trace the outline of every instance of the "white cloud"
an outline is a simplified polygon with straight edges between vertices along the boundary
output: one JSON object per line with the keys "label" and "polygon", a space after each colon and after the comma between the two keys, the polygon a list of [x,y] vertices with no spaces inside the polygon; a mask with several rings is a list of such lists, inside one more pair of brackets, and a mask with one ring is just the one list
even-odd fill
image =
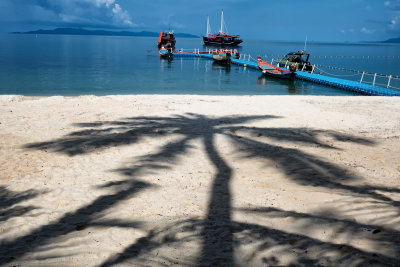
{"label": "white cloud", "polygon": [[112,11],[114,15],[114,17],[117,22],[121,22],[124,24],[131,26],[135,26],[131,19],[131,17],[127,11],[122,9],[121,8],[119,4],[115,3],[113,9],[112,7]]}
{"label": "white cloud", "polygon": [[352,28],[348,29],[342,29],[340,32],[344,34],[347,33],[354,33],[355,30]]}
{"label": "white cloud", "polygon": [[86,2],[95,4],[98,7],[105,5],[108,7],[109,7],[116,1],[114,0],[84,0],[81,2]]}
{"label": "white cloud", "polygon": [[395,29],[399,28],[399,26],[400,16],[398,17],[392,18],[388,24],[388,26],[391,30],[395,30]]}
{"label": "white cloud", "polygon": [[385,1],[384,4],[385,5],[388,19],[385,26],[388,33],[395,34],[398,36],[400,33],[400,0],[393,0],[391,1]]}
{"label": "white cloud", "polygon": [[367,27],[362,27],[361,30],[361,32],[368,34],[373,34],[375,31],[376,30],[370,29],[365,28]]}
{"label": "white cloud", "polygon": [[75,25],[92,27],[111,27],[124,28],[137,26],[132,20],[132,18],[128,11],[119,5],[119,0],[17,0],[0,0],[5,2],[13,12],[14,14],[6,16],[9,21],[40,21],[42,25],[58,25],[62,26],[71,25]]}
{"label": "white cloud", "polygon": [[175,16],[174,14],[170,14],[168,15],[163,17],[162,19],[162,23],[164,26],[171,27],[171,29],[182,29],[186,26],[180,23],[175,20]]}
{"label": "white cloud", "polygon": [[[115,22],[117,23],[121,23],[124,25],[131,26],[135,26],[130,15],[126,10],[122,9],[120,5],[114,0],[82,0],[85,2],[91,3],[95,5],[97,7],[104,7],[104,6],[112,12],[112,16]],[[78,0],[73,0],[76,1],[80,1]]]}

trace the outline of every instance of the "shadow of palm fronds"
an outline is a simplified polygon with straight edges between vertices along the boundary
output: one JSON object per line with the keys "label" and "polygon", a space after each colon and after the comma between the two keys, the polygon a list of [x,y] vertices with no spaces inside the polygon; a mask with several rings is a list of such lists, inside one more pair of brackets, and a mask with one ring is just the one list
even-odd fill
{"label": "shadow of palm fronds", "polygon": [[[361,177],[342,167],[334,163],[329,162],[295,148],[287,148],[277,145],[258,141],[252,138],[238,136],[231,134],[230,137],[234,145],[242,154],[244,158],[264,159],[272,161],[285,173],[287,178],[303,186],[309,186],[318,187],[335,190],[334,192],[341,194],[369,197],[378,200],[382,201],[393,206],[399,206],[399,202],[377,191],[390,192],[400,192],[397,188],[368,185],[350,185],[346,183],[350,182],[361,181]],[[312,141],[313,138],[308,137],[304,140],[297,138],[300,136],[295,136],[293,142],[306,142],[309,144],[321,145],[318,141]],[[349,138],[345,134],[342,139],[358,142],[365,144],[373,144],[373,141],[368,141],[358,138]],[[339,138],[339,133],[334,133],[335,138]],[[329,130],[328,135],[332,136],[333,132]],[[289,138],[284,137],[285,141]],[[320,135],[321,131],[316,133]]]}
{"label": "shadow of palm fronds", "polygon": [[[42,245],[55,240],[60,236],[75,230],[75,221],[82,221],[87,225],[103,224],[107,225],[136,226],[135,222],[122,223],[117,220],[100,220],[103,213],[121,201],[132,197],[152,185],[137,180],[140,175],[162,169],[171,169],[179,164],[181,157],[188,156],[188,151],[194,148],[189,143],[194,140],[202,142],[206,155],[217,172],[213,178],[205,218],[201,220],[197,219],[182,220],[158,230],[150,231],[148,235],[135,241],[120,254],[111,256],[103,265],[108,266],[136,259],[170,245],[182,246],[186,242],[199,240],[201,246],[199,256],[195,259],[191,258],[182,263],[202,265],[227,265],[246,264],[234,253],[238,248],[246,244],[258,244],[245,259],[256,264],[266,264],[279,265],[279,257],[287,257],[291,259],[285,265],[303,265],[316,264],[331,265],[340,264],[344,265],[393,264],[395,258],[375,253],[366,252],[346,244],[335,244],[331,242],[318,240],[305,235],[294,234],[260,225],[233,221],[230,185],[233,174],[233,169],[216,148],[216,135],[222,135],[231,140],[233,146],[242,152],[242,158],[265,159],[275,162],[288,178],[301,185],[325,188],[344,195],[366,197],[383,202],[394,207],[398,207],[398,202],[383,194],[378,192],[377,187],[349,185],[345,184],[362,178],[337,165],[304,152],[297,148],[288,148],[275,144],[276,141],[317,146],[326,149],[338,149],[323,141],[322,137],[327,136],[341,142],[349,142],[364,145],[374,145],[371,140],[331,131],[327,131],[304,128],[252,128],[245,125],[260,120],[279,118],[274,116],[240,116],[208,117],[203,115],[190,113],[168,117],[135,117],[114,121],[95,122],[76,124],[76,127],[85,128],[55,140],[25,145],[27,149],[48,150],[73,156],[113,147],[138,144],[145,138],[159,139],[174,136],[174,140],[141,158],[130,166],[114,170],[127,178],[123,181],[109,183],[102,186],[115,189],[115,193],[101,196],[91,203],[55,222],[37,229],[30,235],[9,242],[1,249],[14,257],[20,257]],[[353,232],[357,234],[364,225],[342,223],[347,226],[340,230],[349,235]],[[19,249],[29,237],[38,236],[46,232],[47,235],[33,242],[29,248]],[[262,136],[267,138],[266,142],[254,140],[251,136]],[[304,218],[311,221],[323,220],[309,215],[304,214]],[[60,232],[59,227],[62,222],[68,222],[68,227]],[[265,216],[274,216],[281,211],[275,211],[275,215],[268,209]],[[380,191],[396,191],[396,189],[380,187]],[[238,136],[236,132],[247,132],[249,136]],[[178,238],[178,233],[186,233],[183,238]],[[297,217],[292,213],[288,212],[285,216]],[[169,255],[159,255],[165,259],[170,259]],[[11,261],[3,258],[2,264]],[[270,253],[278,250],[275,256]]]}
{"label": "shadow of palm fronds", "polygon": [[[33,230],[29,234],[17,238],[11,241],[3,241],[0,247],[0,264],[5,264],[21,257],[27,253],[35,250],[42,246],[48,245],[62,237],[65,239],[67,234],[77,231],[79,231],[87,227],[95,227],[109,224],[113,221],[104,220],[103,216],[103,212],[122,200],[132,197],[139,192],[149,187],[151,185],[138,181],[130,181],[129,185],[126,183],[123,189],[114,194],[112,194],[101,196],[91,203],[82,207],[74,212],[65,214],[64,216],[57,220]],[[140,226],[140,222],[129,222],[128,225],[138,227]],[[118,223],[114,226],[118,227]],[[25,245],[29,242],[29,246]]]}
{"label": "shadow of palm fronds", "polygon": [[[208,258],[204,256],[209,254],[201,249],[198,261],[191,253],[183,254],[179,250],[186,251],[190,248],[197,251],[196,245],[208,239],[214,239],[214,235],[222,236],[228,234],[223,231],[228,230],[232,236],[232,246],[236,254],[235,264],[240,266],[269,264],[273,266],[376,266],[395,266],[398,259],[386,255],[378,250],[372,252],[363,250],[347,244],[339,244],[310,237],[305,234],[296,234],[257,224],[232,221],[226,226],[221,221],[219,226],[208,225],[207,221],[195,219],[189,219],[171,223],[160,229],[155,229],[134,242],[121,253],[112,256],[100,266],[104,267],[124,264],[139,265],[150,260],[155,265],[169,265],[173,264],[184,265],[190,265],[209,266],[213,263],[224,266],[228,262],[232,262],[229,246],[224,253],[222,250]],[[372,226],[353,223],[345,221],[306,214],[294,213],[276,209],[266,210],[255,209],[257,213],[262,212],[266,218],[283,217],[292,217],[299,221],[294,223],[304,223],[303,219],[316,228],[323,222],[328,223],[335,227],[348,223],[350,227],[339,228],[342,235],[346,234],[351,236],[353,231],[362,234],[361,230],[365,227],[371,228]],[[204,229],[213,230],[204,235]],[[254,211],[244,209],[246,213]]]}
{"label": "shadow of palm fronds", "polygon": [[23,206],[18,204],[28,200],[36,197],[46,192],[40,192],[33,190],[29,190],[21,192],[17,192],[11,191],[4,187],[0,185],[0,221],[6,221],[14,217],[22,216],[38,207],[32,206]]}

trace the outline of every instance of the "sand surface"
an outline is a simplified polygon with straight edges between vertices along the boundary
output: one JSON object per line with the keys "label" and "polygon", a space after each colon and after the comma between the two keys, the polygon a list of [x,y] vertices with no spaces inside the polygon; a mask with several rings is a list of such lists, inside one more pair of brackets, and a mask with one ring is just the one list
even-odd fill
{"label": "sand surface", "polygon": [[139,96],[28,97],[0,95],[0,266],[9,266],[304,266],[400,266],[400,98],[374,97],[266,96]]}

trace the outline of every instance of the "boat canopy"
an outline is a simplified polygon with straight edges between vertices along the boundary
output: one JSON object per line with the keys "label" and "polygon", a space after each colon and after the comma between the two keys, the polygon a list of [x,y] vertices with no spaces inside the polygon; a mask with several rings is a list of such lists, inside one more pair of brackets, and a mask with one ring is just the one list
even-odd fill
{"label": "boat canopy", "polygon": [[300,51],[302,52],[298,51],[300,52],[291,52],[286,55],[283,59],[283,60],[296,63],[308,63],[309,57],[310,55],[311,54]]}

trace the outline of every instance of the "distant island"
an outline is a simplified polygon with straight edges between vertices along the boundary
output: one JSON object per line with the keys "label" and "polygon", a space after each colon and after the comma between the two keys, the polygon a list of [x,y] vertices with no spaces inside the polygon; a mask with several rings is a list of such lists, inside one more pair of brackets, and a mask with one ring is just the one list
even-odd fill
{"label": "distant island", "polygon": [[[53,30],[42,30],[42,29],[34,31],[22,32],[12,32],[12,34],[43,34],[66,35],[88,35],[111,36],[133,36],[154,37],[158,37],[160,32],[153,32],[143,31],[139,32],[121,31],[117,31],[95,30],[88,30],[80,28],[79,29],[75,28],[57,28]],[[186,38],[198,38],[200,37],[195,35],[184,33],[175,33],[175,37]]]}
{"label": "distant island", "polygon": [[388,39],[388,40],[381,42],[384,43],[400,43],[400,37],[396,38]]}

